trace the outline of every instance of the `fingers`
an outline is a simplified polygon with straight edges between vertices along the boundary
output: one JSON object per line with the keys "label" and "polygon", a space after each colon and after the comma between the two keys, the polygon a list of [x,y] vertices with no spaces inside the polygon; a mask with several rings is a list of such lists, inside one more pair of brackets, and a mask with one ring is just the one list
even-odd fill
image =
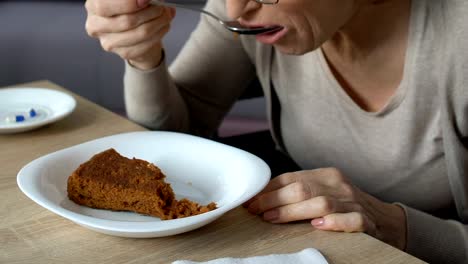
{"label": "fingers", "polygon": [[149,4],[149,0],[87,0],[85,6],[86,10],[90,13],[105,17],[109,17],[122,14],[131,13],[135,12],[145,7]]}
{"label": "fingers", "polygon": [[117,16],[111,17],[106,17],[94,15],[90,14],[86,22],[86,29],[89,35],[93,37],[97,37],[103,34],[112,33],[116,33],[128,31],[136,28],[148,22],[156,19],[164,15],[165,9],[160,7],[151,6],[151,7],[146,8],[137,13],[125,14]]}
{"label": "fingers", "polygon": [[[166,26],[159,31],[154,37],[150,39],[132,46],[122,47],[118,47],[112,51],[117,54],[122,58],[126,60],[137,62],[143,58],[148,61],[146,54],[153,54],[159,58],[160,58],[160,54],[151,52],[152,49],[158,48],[155,50],[161,50],[161,38],[168,32],[170,27]],[[161,59],[157,59],[154,61],[158,61]],[[151,68],[153,67],[148,67]]]}
{"label": "fingers", "polygon": [[263,191],[243,205],[252,213],[259,214],[263,213],[264,220],[274,223],[284,223],[309,219],[313,219],[311,223],[317,228],[323,230],[350,232],[365,232],[376,237],[378,235],[376,223],[375,210],[379,210],[379,203],[370,203],[371,199],[364,193],[350,183],[338,169],[330,168],[318,169],[284,174],[272,180]]}
{"label": "fingers", "polygon": [[284,206],[265,212],[263,216],[264,220],[274,223],[284,223],[323,217],[331,214],[353,212],[361,211],[358,204],[342,202],[333,198],[324,196],[320,196],[298,203]]}
{"label": "fingers", "polygon": [[301,202],[312,198],[312,194],[310,189],[308,185],[306,185],[301,182],[295,182],[280,188],[263,194],[249,204],[248,209],[249,213],[258,214],[277,207],[292,204]]}
{"label": "fingers", "polygon": [[312,225],[316,228],[321,230],[334,231],[349,232],[347,233],[356,232],[365,232],[373,236],[376,232],[376,228],[372,221],[369,220],[364,214],[357,212],[352,212],[348,213],[340,213],[330,214],[323,217],[312,220]]}
{"label": "fingers", "polygon": [[279,176],[271,180],[267,187],[266,187],[264,191],[267,192],[273,191],[295,182],[297,181],[299,177],[298,176],[299,173],[291,172],[293,173],[286,173]]}
{"label": "fingers", "polygon": [[87,28],[88,34],[99,39],[104,50],[115,53],[125,60],[132,61],[134,66],[141,68],[151,68],[159,64],[161,56],[162,45],[161,44],[163,38],[169,30],[171,22],[175,14],[171,8],[166,8],[153,6],[149,6],[141,10],[136,13],[119,15],[112,17],[103,17],[90,14],[87,21]]}
{"label": "fingers", "polygon": [[162,40],[169,30],[171,22],[175,15],[175,10],[172,8],[149,5],[149,0],[88,0],[86,3],[86,8],[88,12],[88,17],[86,21],[86,30],[91,37],[98,38],[104,50],[115,53],[122,58],[132,62],[132,66],[142,69],[148,69],[156,67],[160,63],[162,55]]}
{"label": "fingers", "polygon": [[[346,179],[339,170],[332,168],[326,168],[324,169],[320,169],[287,173],[279,176],[270,181],[270,182],[264,190],[242,205],[245,207],[255,206],[259,205],[253,203],[264,198],[267,193],[273,192],[281,189],[290,184],[303,184],[303,189],[299,188],[299,194],[303,194],[303,191],[307,191],[316,196],[327,195],[348,201],[354,201],[356,197],[355,189],[352,185],[348,183]],[[278,204],[276,206],[288,204],[286,203],[282,204]],[[265,202],[259,201],[262,205]]]}
{"label": "fingers", "polygon": [[153,40],[158,36],[160,41],[162,37],[167,31],[169,24],[160,22],[160,19],[155,19],[144,24],[138,27],[128,31],[119,33],[114,33],[104,34],[100,36],[101,45],[106,51],[115,52],[120,48],[133,46],[144,42]]}
{"label": "fingers", "polygon": [[269,192],[274,191],[288,185],[297,181],[298,177],[295,173],[285,173],[271,180],[268,184],[261,192],[251,199],[243,204],[244,207],[249,207],[251,203],[258,199],[260,196],[264,194]]}

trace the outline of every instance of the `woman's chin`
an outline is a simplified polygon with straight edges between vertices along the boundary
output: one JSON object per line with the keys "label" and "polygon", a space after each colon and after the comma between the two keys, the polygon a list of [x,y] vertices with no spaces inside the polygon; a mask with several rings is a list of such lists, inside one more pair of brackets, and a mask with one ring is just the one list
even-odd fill
{"label": "woman's chin", "polygon": [[[274,44],[272,45],[276,48],[275,49],[284,54],[291,55],[295,55],[299,56],[313,51],[319,48],[312,44],[313,41],[301,41],[301,40],[290,35],[288,35],[284,37],[281,40]],[[311,45],[303,45],[307,43],[311,43]]]}
{"label": "woman's chin", "polygon": [[275,49],[284,54],[289,55],[293,55],[298,56],[303,55],[311,51],[313,51],[313,49],[306,49],[302,47],[298,47],[297,45],[290,45],[278,43],[274,45]]}

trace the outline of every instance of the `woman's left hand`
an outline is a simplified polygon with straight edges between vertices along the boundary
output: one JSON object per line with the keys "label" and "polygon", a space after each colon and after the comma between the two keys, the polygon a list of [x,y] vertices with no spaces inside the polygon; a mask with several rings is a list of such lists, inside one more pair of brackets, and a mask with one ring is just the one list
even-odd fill
{"label": "woman's left hand", "polygon": [[404,211],[400,206],[383,202],[352,185],[339,170],[332,168],[294,172],[281,175],[273,179],[262,192],[244,204],[250,213],[263,215],[264,220],[274,223],[283,223],[301,220],[312,219],[311,223],[316,228],[322,230],[349,232],[364,232],[397,248],[404,250],[406,243],[406,217]]}

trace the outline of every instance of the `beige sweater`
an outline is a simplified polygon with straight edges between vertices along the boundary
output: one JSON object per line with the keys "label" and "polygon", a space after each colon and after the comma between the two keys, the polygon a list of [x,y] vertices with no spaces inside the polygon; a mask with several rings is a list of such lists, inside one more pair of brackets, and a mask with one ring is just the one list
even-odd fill
{"label": "beige sweater", "polygon": [[[408,252],[432,263],[466,263],[468,240],[466,227],[459,222],[442,220],[424,212],[441,210],[455,203],[461,219],[468,220],[468,204],[466,179],[468,166],[466,146],[468,129],[468,50],[468,4],[461,0],[441,1],[413,0],[409,42],[403,80],[396,93],[382,110],[376,113],[366,113],[345,93],[333,76],[320,49],[302,56],[288,56],[275,51],[272,47],[260,44],[250,37],[242,37],[238,40],[212,20],[204,18],[171,68],[169,73],[164,65],[154,70],[142,72],[127,65],[125,80],[125,100],[130,118],[152,129],[184,131],[204,136],[212,135],[229,109],[254,76],[258,75],[267,99],[267,111],[275,141],[304,169],[333,166],[338,168],[360,188],[387,202],[401,203],[407,212],[408,228]],[[224,1],[214,0],[209,2],[207,8],[218,14],[224,14]],[[272,100],[273,91],[278,96],[279,104]]]}

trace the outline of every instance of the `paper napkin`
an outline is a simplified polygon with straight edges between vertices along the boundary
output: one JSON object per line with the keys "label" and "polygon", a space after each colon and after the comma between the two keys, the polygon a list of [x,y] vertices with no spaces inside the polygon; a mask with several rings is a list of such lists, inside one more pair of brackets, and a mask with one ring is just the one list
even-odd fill
{"label": "paper napkin", "polygon": [[198,262],[183,260],[173,262],[173,264],[194,264],[198,263],[211,264],[328,264],[328,263],[322,254],[317,250],[312,248],[308,248],[296,253],[288,254],[276,254],[264,256],[259,256],[244,258],[225,258],[215,259],[210,261],[204,262]]}

